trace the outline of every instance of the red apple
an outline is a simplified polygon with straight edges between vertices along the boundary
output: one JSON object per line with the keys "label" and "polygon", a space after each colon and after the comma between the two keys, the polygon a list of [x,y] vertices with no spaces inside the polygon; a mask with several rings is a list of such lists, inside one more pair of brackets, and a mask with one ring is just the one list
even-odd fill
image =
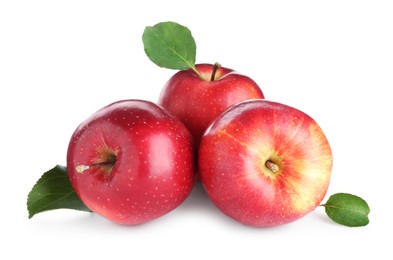
{"label": "red apple", "polygon": [[72,185],[77,194],[89,209],[116,223],[130,225],[140,224],[152,220],[169,212],[181,204],[191,191],[195,179],[192,140],[192,136],[183,124],[176,118],[154,103],[138,100],[127,100],[116,102],[105,107],[96,112],[76,129],[70,140],[67,156],[67,167]]}
{"label": "red apple", "polygon": [[204,135],[200,144],[199,157],[199,167],[201,181],[211,199],[220,210],[230,217],[246,225],[261,227],[273,226],[291,222],[298,219],[313,210],[323,199],[327,191],[330,180],[332,167],[332,152],[327,139],[318,124],[308,115],[294,108],[278,103],[262,100],[251,100],[234,105],[217,118]]}
{"label": "red apple", "polygon": [[198,76],[196,72],[191,69],[180,71],[171,77],[162,90],[158,103],[181,120],[190,131],[194,138],[195,146],[198,147],[201,137],[208,126],[214,119],[226,109],[235,103],[249,99],[264,98],[264,95],[258,85],[250,78],[240,74],[231,69],[221,67],[216,63],[215,65],[207,64],[200,64],[196,65],[196,69],[203,77]]}

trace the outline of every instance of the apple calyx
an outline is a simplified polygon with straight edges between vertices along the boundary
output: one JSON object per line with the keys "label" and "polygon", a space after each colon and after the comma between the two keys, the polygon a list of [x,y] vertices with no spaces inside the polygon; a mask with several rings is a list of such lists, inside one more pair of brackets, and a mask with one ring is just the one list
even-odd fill
{"label": "apple calyx", "polygon": [[274,173],[277,173],[280,169],[278,165],[269,160],[268,159],[265,163],[265,166]]}
{"label": "apple calyx", "polygon": [[214,81],[215,79],[217,70],[221,67],[221,64],[217,62],[215,62],[215,65],[214,63],[213,68],[211,76],[210,81]]}

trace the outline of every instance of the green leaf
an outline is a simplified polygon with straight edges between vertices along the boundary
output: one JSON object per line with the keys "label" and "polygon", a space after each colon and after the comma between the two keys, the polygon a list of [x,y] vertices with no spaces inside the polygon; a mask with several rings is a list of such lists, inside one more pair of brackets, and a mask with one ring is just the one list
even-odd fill
{"label": "green leaf", "polygon": [[190,30],[188,28],[177,23],[168,21],[159,23],[153,26],[147,26],[144,31],[142,38],[144,49],[149,59],[157,65],[165,68],[181,70],[191,68],[195,68],[196,44]]}
{"label": "green leaf", "polygon": [[370,209],[366,201],[359,197],[351,194],[343,193],[338,193],[333,195],[332,195],[324,205],[325,209],[326,214],[335,222],[346,226],[353,227],[366,226],[369,222],[368,216]]}
{"label": "green leaf", "polygon": [[29,214],[29,218],[31,218],[36,214],[44,211],[64,208],[85,211],[90,211],[79,198],[75,192],[70,182],[67,172],[66,167],[57,165],[52,169],[44,173],[31,190],[28,195],[27,203],[27,207]]}

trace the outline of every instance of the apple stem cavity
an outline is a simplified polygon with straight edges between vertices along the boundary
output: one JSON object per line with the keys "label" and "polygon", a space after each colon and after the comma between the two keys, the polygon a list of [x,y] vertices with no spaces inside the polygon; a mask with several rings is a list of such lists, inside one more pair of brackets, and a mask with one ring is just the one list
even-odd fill
{"label": "apple stem cavity", "polygon": [[266,160],[265,166],[274,173],[277,173],[280,169],[278,165],[274,163],[269,160],[267,162]]}
{"label": "apple stem cavity", "polygon": [[213,67],[212,73],[211,76],[210,81],[214,81],[215,79],[217,70],[221,67],[221,64],[217,62],[216,62]]}

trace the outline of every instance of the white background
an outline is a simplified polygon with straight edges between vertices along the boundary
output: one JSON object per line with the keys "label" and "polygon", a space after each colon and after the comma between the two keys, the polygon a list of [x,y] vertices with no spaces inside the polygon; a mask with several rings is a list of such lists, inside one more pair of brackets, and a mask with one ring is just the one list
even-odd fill
{"label": "white background", "polygon": [[[393,31],[393,7],[390,1],[245,1],[79,1],[0,1],[0,159],[1,167],[0,212],[1,259],[14,259],[28,255],[34,259],[141,259],[244,259],[338,259],[381,256],[377,259],[388,259],[393,256],[391,244],[392,224],[392,141]],[[141,38],[145,26],[168,20],[176,21],[190,28],[197,43],[197,63],[218,63],[252,77],[262,88],[267,99],[281,102],[303,110],[318,122],[330,141],[334,156],[333,175],[326,199],[335,192],[349,192],[363,197],[371,205],[370,224],[362,228],[350,228],[331,223],[321,207],[294,223],[278,227],[262,229],[247,227],[227,218],[216,209],[199,185],[180,207],[163,217],[144,225],[129,227],[116,225],[96,215],[69,210],[60,210],[43,213],[28,220],[26,206],[27,194],[41,174],[57,164],[64,164],[68,141],[77,125],[98,109],[119,99],[144,99],[156,101],[163,85],[176,71],[158,68],[144,54]]]}

